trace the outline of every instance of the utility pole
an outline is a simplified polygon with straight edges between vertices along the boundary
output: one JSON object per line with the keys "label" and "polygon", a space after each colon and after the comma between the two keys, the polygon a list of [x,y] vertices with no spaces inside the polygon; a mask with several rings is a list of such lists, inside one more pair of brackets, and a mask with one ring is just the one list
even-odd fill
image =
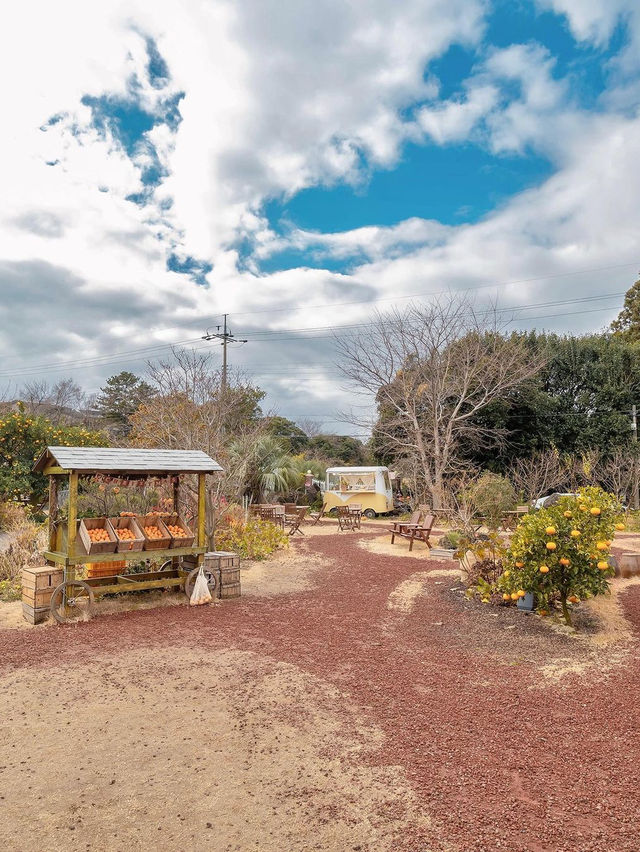
{"label": "utility pole", "polygon": [[[633,508],[637,510],[640,506],[640,501],[638,475],[638,465],[637,452],[634,459],[633,497]],[[638,439],[637,414],[637,408],[634,403],[632,406],[632,420],[631,425],[633,442],[637,445]]]}
{"label": "utility pole", "polygon": [[221,384],[222,392],[226,391],[227,385],[227,345],[230,343],[247,343],[247,339],[238,339],[228,330],[227,323],[228,314],[223,314],[223,326],[217,325],[217,333],[211,333],[208,329],[206,334],[201,338],[205,340],[220,339],[223,350],[222,375]]}

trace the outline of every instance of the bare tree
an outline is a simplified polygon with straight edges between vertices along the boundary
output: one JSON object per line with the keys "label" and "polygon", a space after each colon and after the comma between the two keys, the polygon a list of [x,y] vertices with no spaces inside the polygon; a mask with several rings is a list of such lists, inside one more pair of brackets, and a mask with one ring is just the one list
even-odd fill
{"label": "bare tree", "polygon": [[[502,335],[493,311],[475,311],[467,299],[452,296],[426,305],[415,305],[383,315],[377,313],[370,327],[353,335],[336,338],[340,356],[339,369],[356,388],[377,398],[378,418],[375,428],[377,443],[394,456],[415,458],[422,486],[430,495],[434,508],[442,507],[446,477],[454,475],[464,467],[464,448],[490,446],[501,437],[500,430],[482,423],[478,416],[488,406],[538,371],[544,363],[542,357],[533,353],[518,339]],[[350,421],[366,428],[371,425],[354,416]]]}
{"label": "bare tree", "polygon": [[616,451],[613,456],[609,458],[602,468],[601,475],[602,484],[608,490],[613,493],[623,502],[629,499],[634,505],[640,482],[640,458],[637,451],[627,449]]}
{"label": "bare tree", "polygon": [[562,487],[567,477],[567,470],[556,448],[536,453],[529,457],[516,459],[507,473],[518,492],[528,503],[546,494],[550,489]]}
{"label": "bare tree", "polygon": [[46,380],[35,380],[26,383],[19,393],[21,397],[30,412],[37,413],[45,403],[49,402],[51,395],[51,387]]}
{"label": "bare tree", "polygon": [[[130,439],[135,444],[144,446],[203,450],[223,466],[223,472],[207,479],[207,533],[211,543],[215,524],[216,514],[222,495],[238,499],[243,492],[249,468],[255,457],[257,440],[265,429],[257,416],[262,393],[237,375],[229,375],[226,388],[222,387],[220,371],[213,367],[211,355],[184,350],[173,350],[173,359],[148,364],[149,380],[159,393],[146,402],[131,416],[132,428]],[[185,478],[187,489],[184,497],[193,507],[197,492],[196,482]]]}
{"label": "bare tree", "polygon": [[316,437],[321,434],[323,434],[323,424],[310,418],[301,418],[296,421],[296,425],[310,438]]}

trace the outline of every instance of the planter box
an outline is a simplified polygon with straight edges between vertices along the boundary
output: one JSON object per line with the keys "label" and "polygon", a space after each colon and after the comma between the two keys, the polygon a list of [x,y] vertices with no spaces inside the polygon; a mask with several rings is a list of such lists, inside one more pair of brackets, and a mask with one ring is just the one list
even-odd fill
{"label": "planter box", "polygon": [[436,559],[444,561],[456,561],[454,555],[456,551],[453,549],[448,549],[435,547],[430,549],[429,556],[430,559]]}

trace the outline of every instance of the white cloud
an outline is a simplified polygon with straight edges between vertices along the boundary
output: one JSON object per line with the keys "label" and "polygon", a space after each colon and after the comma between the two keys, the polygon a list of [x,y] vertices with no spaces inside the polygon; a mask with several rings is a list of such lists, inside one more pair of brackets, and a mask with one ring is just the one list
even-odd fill
{"label": "white cloud", "polygon": [[[199,336],[222,310],[230,312],[237,332],[365,323],[371,307],[419,293],[463,288],[637,261],[640,186],[635,162],[640,141],[639,120],[605,99],[599,112],[583,113],[572,101],[570,86],[558,78],[553,58],[538,45],[483,46],[483,0],[363,0],[346,4],[340,0],[244,0],[202,3],[107,2],[96,5],[68,0],[63,9],[32,0],[12,9],[14,26],[0,31],[0,71],[7,82],[4,110],[12,119],[0,141],[0,179],[3,189],[0,236],[0,352],[13,356],[2,362],[2,370],[14,365],[17,385],[29,364],[64,361]],[[499,156],[533,148],[553,160],[558,172],[545,183],[514,198],[477,224],[454,227],[413,217],[390,227],[375,225],[326,235],[293,227],[283,238],[274,234],[260,212],[264,199],[322,183],[363,181],[371,168],[391,168],[408,140],[419,143],[428,138],[439,145],[465,141],[483,145]],[[331,340],[320,332],[299,342],[267,337],[233,353],[234,361],[256,370],[259,381],[289,406],[343,407],[345,398],[337,391]],[[131,159],[113,134],[97,132],[83,95],[130,97],[129,80],[136,74],[138,102],[151,112],[161,111],[163,97],[183,91],[178,132],[158,123]],[[636,271],[631,268],[501,288],[502,299],[512,305],[625,288]],[[575,37],[604,46],[622,14],[635,21],[631,4],[553,0],[555,11],[566,14]],[[318,260],[351,260],[359,265],[350,275],[302,267],[268,275],[240,269],[233,239],[242,236],[254,241],[257,261],[289,247]],[[460,96],[440,102],[426,64],[456,42],[478,47],[478,61]],[[207,289],[165,268],[166,257],[171,250],[214,262]],[[169,88],[160,91],[146,81],[145,34],[153,37],[172,74]],[[144,207],[125,200],[142,189],[141,172],[152,161],[151,144],[167,174]],[[114,369],[107,366],[85,371],[78,377],[95,385]],[[575,328],[592,327],[609,318],[607,314],[573,318]],[[277,371],[294,369],[307,379],[286,377]],[[44,132],[39,129],[54,114],[62,117]]]}

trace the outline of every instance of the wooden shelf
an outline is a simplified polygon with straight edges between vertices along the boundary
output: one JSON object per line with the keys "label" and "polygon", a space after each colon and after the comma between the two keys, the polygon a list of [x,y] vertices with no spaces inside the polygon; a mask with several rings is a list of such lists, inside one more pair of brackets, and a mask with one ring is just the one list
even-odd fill
{"label": "wooden shelf", "polygon": [[148,559],[153,561],[164,560],[174,557],[203,554],[208,551],[206,547],[197,547],[193,546],[185,548],[175,548],[155,550],[131,551],[88,555],[84,554],[71,557],[64,553],[48,551],[44,553],[44,560],[68,566],[73,565],[81,565],[91,563],[96,563],[126,561],[144,561]]}

